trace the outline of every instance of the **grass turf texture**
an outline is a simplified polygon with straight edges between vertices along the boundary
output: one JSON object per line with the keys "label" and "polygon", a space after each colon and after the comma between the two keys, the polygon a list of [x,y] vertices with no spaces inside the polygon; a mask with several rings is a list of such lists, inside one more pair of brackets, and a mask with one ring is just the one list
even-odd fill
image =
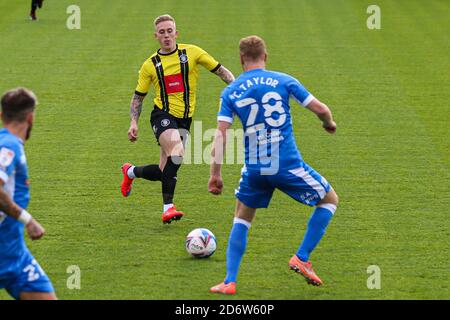
{"label": "grass turf texture", "polygon": [[[27,21],[28,1],[3,1],[0,5],[0,91],[25,85],[37,93],[40,103],[31,140],[26,146],[32,184],[30,210],[45,227],[48,233],[42,240],[28,244],[32,252],[49,275],[60,299],[449,299],[449,211],[450,201],[449,84],[449,23],[450,7],[447,1],[376,1],[381,8],[381,30],[368,30],[366,25],[368,1],[169,1],[159,2],[140,0],[122,2],[77,0],[81,10],[81,30],[68,30],[66,9],[73,1],[45,1],[37,22]],[[301,277],[288,270],[287,264],[302,239],[311,210],[276,191],[269,209],[259,211],[250,232],[248,247],[240,270],[238,293],[234,298],[208,294],[208,288],[222,280],[225,272],[225,252],[234,210],[234,191],[239,179],[240,165],[226,165],[223,171],[226,190],[220,198],[207,194],[208,165],[185,165],[180,169],[175,201],[187,214],[181,221],[168,226],[161,223],[160,184],[137,180],[130,198],[120,196],[120,165],[126,161],[142,164],[158,162],[159,151],[148,123],[152,94],[146,98],[140,124],[140,140],[134,145],[127,141],[129,105],[140,65],[158,47],[152,36],[152,21],[155,16],[167,12],[175,16],[180,33],[179,42],[198,44],[236,74],[241,72],[236,45],[242,36],[258,34],[266,40],[269,52],[268,68],[285,72],[298,77],[311,92],[331,106],[339,128],[335,136],[326,135],[313,115],[295,105],[292,109],[296,137],[305,160],[329,180],[340,195],[340,206],[323,240],[311,257],[316,271],[326,284],[320,289],[308,286]],[[214,128],[219,95],[224,85],[218,78],[202,69],[195,120],[202,120],[204,129]],[[184,237],[197,226],[213,230],[218,240],[218,250],[209,260],[194,260],[184,250]],[[81,290],[69,290],[66,286],[68,265],[78,265],[81,269]],[[381,269],[381,290],[369,290],[366,285],[368,265],[378,265]],[[0,299],[9,299],[5,292],[0,291]]]}

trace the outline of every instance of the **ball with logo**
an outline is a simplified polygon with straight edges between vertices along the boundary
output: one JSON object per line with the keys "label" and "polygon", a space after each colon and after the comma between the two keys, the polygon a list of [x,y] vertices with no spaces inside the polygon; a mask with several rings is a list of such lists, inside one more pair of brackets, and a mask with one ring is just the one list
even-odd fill
{"label": "ball with logo", "polygon": [[193,257],[198,258],[205,258],[209,257],[216,251],[217,245],[216,238],[213,233],[209,230],[204,228],[198,228],[191,231],[187,236],[185,241],[185,245],[186,249]]}

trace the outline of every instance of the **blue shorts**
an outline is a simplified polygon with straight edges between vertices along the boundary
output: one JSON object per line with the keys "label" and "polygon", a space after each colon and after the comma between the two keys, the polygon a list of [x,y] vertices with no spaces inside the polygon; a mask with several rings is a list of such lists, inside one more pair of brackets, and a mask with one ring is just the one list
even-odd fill
{"label": "blue shorts", "polygon": [[330,191],[331,187],[327,180],[312,168],[305,163],[303,161],[298,168],[287,170],[280,170],[276,175],[261,175],[259,170],[248,170],[244,167],[242,170],[242,176],[240,181],[239,188],[235,190],[235,194],[238,199],[247,206],[251,208],[267,208],[270,202],[273,192],[275,188],[280,190],[299,202],[311,206],[315,206],[319,201],[325,197],[326,193]]}
{"label": "blue shorts", "polygon": [[32,256],[30,252],[26,252],[14,268],[15,271],[2,274],[0,272],[0,289],[5,288],[8,293],[15,299],[20,299],[20,292],[54,292],[54,289],[50,280],[33,256]]}

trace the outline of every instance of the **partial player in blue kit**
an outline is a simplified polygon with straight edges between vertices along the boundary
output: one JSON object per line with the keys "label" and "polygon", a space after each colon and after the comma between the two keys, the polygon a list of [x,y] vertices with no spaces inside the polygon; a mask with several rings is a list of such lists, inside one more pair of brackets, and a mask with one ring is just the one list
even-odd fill
{"label": "partial player in blue kit", "polygon": [[289,267],[304,277],[308,283],[318,286],[323,284],[322,280],[316,275],[309,260],[310,255],[323,236],[327,226],[337,208],[338,196],[326,179],[304,162],[294,139],[289,101],[291,97],[304,107],[315,113],[322,122],[323,128],[330,133],[335,133],[336,127],[330,109],[308,92],[298,80],[286,74],[265,70],[267,55],[265,42],[255,35],[240,40],[240,56],[244,72],[222,92],[218,121],[218,128],[213,145],[211,171],[209,183],[209,191],[214,194],[220,194],[223,187],[221,168],[226,142],[226,131],[237,116],[243,125],[245,145],[245,164],[239,186],[235,192],[237,201],[234,223],[230,234],[227,251],[227,273],[225,281],[209,289],[213,293],[235,294],[238,269],[246,248],[248,231],[258,208],[268,208],[274,189],[280,190],[299,202],[315,208],[310,218],[305,236],[297,252],[289,261]]}
{"label": "partial player in blue kit", "polygon": [[1,118],[4,126],[0,131],[0,289],[5,288],[10,295],[16,299],[27,300],[52,300],[56,299],[53,287],[49,279],[27,247],[24,240],[24,226],[28,235],[32,240],[40,239],[46,231],[26,210],[30,199],[28,169],[24,148],[24,143],[30,136],[35,113],[36,97],[33,92],[24,88],[18,88],[6,92],[1,99]]}

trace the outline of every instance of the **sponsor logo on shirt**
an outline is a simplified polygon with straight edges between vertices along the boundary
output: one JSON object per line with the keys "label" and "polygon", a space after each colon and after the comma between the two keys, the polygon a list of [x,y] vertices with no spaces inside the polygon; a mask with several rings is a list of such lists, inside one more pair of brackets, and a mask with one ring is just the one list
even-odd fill
{"label": "sponsor logo on shirt", "polygon": [[164,81],[167,93],[167,94],[171,94],[183,92],[185,88],[181,73],[180,73],[172,75],[168,75],[164,77]]}

